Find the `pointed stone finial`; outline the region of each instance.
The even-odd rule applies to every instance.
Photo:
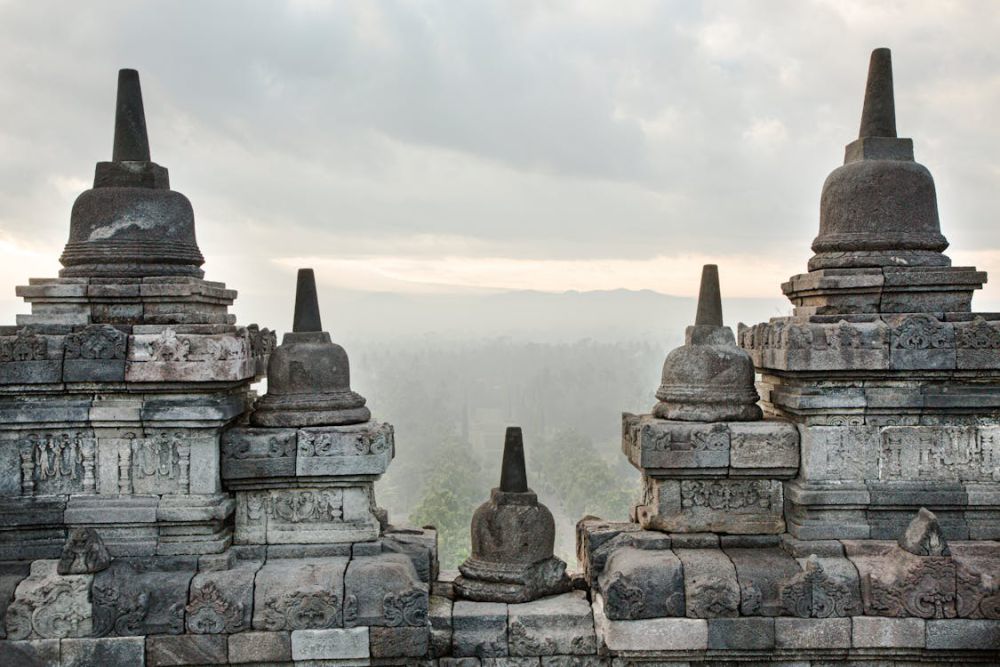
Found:
[[[501,492],[518,493],[524,493],[528,492],[523,445],[522,431],[520,427],[508,427],[506,431],[501,474],[500,487]]]
[[[696,317],[695,326],[723,326],[721,298],[718,270],[717,265],[709,264],[703,266]]]
[[[911,522],[904,533],[899,539],[898,543],[900,547],[910,553],[920,556],[950,556],[950,550],[944,537],[937,519],[933,513],[922,507],[915,518]]]
[[[112,161],[116,162],[127,161],[151,161],[142,97],[138,71],[131,69],[121,69],[119,73],[117,95],[114,140]]]
[[[897,137],[894,106],[893,80],[890,48],[878,48],[873,51],[871,55],[862,116],[859,134],[859,138],[876,137]]]
[[[306,332],[319,332],[323,331],[321,322],[315,278],[313,268],[298,269],[296,294],[293,324],[293,332],[299,333]]]

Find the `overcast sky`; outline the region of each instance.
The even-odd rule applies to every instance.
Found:
[[[207,278],[225,281],[251,303],[290,303],[294,266],[313,265],[326,289],[401,291],[651,289],[670,294],[693,295],[701,263],[719,262],[727,296],[775,297],[787,276],[804,270],[818,225],[819,192],[825,175],[843,161],[843,146],[857,135],[869,51],[883,45],[893,49],[899,132],[915,139],[916,156],[936,177],[942,223],[954,262],[1000,273],[1000,47],[1000,2],[893,2],[794,0],[783,2],[560,2],[44,2],[0,2],[0,309],[6,322],[25,308],[16,304],[12,289],[30,276],[55,276],[74,197],[91,184],[94,162],[110,158],[117,68],[140,70],[153,159],[170,169],[172,186],[192,199]],[[1000,297],[989,285],[982,305]]]

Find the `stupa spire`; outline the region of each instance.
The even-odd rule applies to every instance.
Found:
[[[293,324],[293,332],[298,333],[323,331],[318,303],[318,299],[314,273],[313,269],[309,268],[298,269]]]
[[[695,324],[697,326],[723,326],[720,285],[717,265],[709,264],[703,266]]]
[[[120,69],[118,80],[114,140],[112,160],[116,162],[127,161],[151,161],[142,97],[138,72],[133,69]]]
[[[528,491],[523,445],[522,431],[520,427],[508,427],[506,431],[500,483],[500,490],[509,493],[524,493]]]
[[[859,138],[876,137],[897,137],[894,104],[894,97],[891,52],[889,48],[878,48],[873,51],[871,55],[859,134]]]

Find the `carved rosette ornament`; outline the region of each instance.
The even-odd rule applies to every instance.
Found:
[[[200,634],[234,633],[244,629],[244,604],[240,602],[234,602],[225,597],[216,584],[210,581],[199,588],[193,590],[190,601],[186,607],[186,625],[189,632]]]
[[[281,630],[319,629],[331,628],[337,626],[338,599],[334,594],[327,591],[295,591],[269,600],[265,603],[264,622],[265,628],[272,631]]]

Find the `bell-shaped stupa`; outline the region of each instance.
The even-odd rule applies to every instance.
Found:
[[[500,486],[492,490],[490,500],[482,504],[474,513],[471,525],[472,555],[459,567],[461,574],[454,583],[457,596],[472,600],[514,603],[526,602],[541,597],[566,592],[572,584],[566,573],[566,563],[554,556],[555,523],[549,508],[538,502],[536,494],[528,488],[521,429],[511,426],[506,432]]]
[[[139,77],[135,70],[121,69],[119,73],[112,161],[97,163],[93,188],[81,193],[73,205],[69,239],[60,260],[64,267],[59,274],[63,277],[129,278],[159,276],[204,276],[201,267],[204,261],[196,241],[192,206],[184,195],[170,189],[167,169],[151,161]]]
[[[897,138],[891,57],[889,48],[879,48],[871,54],[859,138],[846,146],[844,164],[829,175],[823,187],[821,200],[820,231],[812,245],[815,254],[809,263],[810,270],[820,269],[898,266],[950,266],[950,260],[941,252],[949,246],[940,229],[935,185],[930,172],[914,160],[912,139]]]
[[[730,328],[723,325],[718,269],[716,265],[705,265],[703,269],[695,325],[687,327],[684,345],[671,351],[664,362],[660,387],[656,393],[658,401],[652,412],[655,416],[664,419],[701,422],[758,420],[762,418],[762,411],[757,405],[759,397],[754,385],[754,368],[751,358],[736,345],[735,336]]]
[[[299,427],[356,424],[369,421],[371,415],[364,397],[350,389],[349,359],[344,349],[331,341],[330,334],[322,329],[314,274],[312,269],[300,269],[298,273],[293,327],[293,331],[284,335],[281,345],[272,352],[268,366],[268,391],[259,401],[251,421],[259,426]]]

